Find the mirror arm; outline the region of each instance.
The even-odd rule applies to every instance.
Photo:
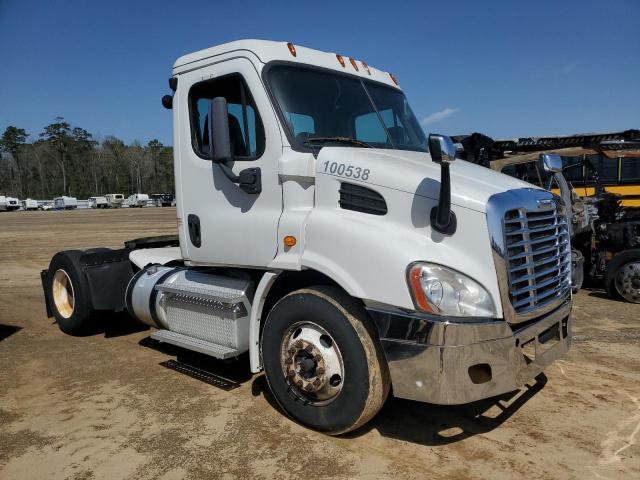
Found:
[[[441,163],[441,179],[438,205],[432,208],[430,214],[430,220],[433,229],[443,234],[451,235],[456,232],[457,222],[455,214],[451,209],[451,196],[449,163]]]
[[[222,170],[224,174],[231,182],[236,183],[236,184],[240,182],[240,177],[239,175],[235,175],[232,170],[226,162],[218,162],[218,164]]]
[[[240,171],[239,175],[235,175],[232,170],[226,162],[217,162],[226,177],[232,182],[239,185],[239,188],[250,194],[257,194],[261,193],[261,171],[259,167],[245,169]]]

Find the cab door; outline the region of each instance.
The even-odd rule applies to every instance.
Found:
[[[180,222],[180,240],[183,256],[193,264],[214,265],[232,265],[266,267],[277,253],[277,229],[282,210],[282,190],[278,180],[278,160],[282,153],[282,139],[275,113],[266,93],[259,75],[252,62],[245,58],[237,57],[180,75],[179,84],[181,94],[180,107],[181,128],[175,142],[181,146],[176,168],[176,188]],[[227,101],[229,125],[234,161],[227,164],[236,175],[246,168],[260,168],[262,191],[256,194],[246,193],[224,175],[221,164],[211,162],[208,126],[209,103],[216,97],[225,97]]]

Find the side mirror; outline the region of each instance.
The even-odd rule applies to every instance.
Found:
[[[540,154],[539,159],[539,165],[542,170],[546,172],[553,173],[558,173],[562,172],[563,166],[562,162],[562,158],[557,154]]]
[[[209,108],[209,114],[208,131],[210,143],[210,149],[213,162],[220,163],[232,160],[227,103],[225,97],[216,97],[211,102]]]
[[[434,162],[444,164],[449,164],[455,162],[456,150],[455,145],[450,137],[444,135],[434,134],[429,134],[429,148],[431,157]]]

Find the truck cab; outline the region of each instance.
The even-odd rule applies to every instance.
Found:
[[[440,135],[425,135],[395,77],[360,60],[282,42],[243,40],[189,54],[176,60],[169,83],[173,93],[162,98],[164,106],[172,110],[178,239],[129,241],[122,250],[67,254],[60,252],[42,274],[48,311],[69,334],[83,330],[96,310],[128,310],[133,317],[158,329],[151,337],[223,359],[248,353],[252,372],[264,371],[275,397],[287,415],[308,426],[334,435],[355,429],[375,415],[390,392],[399,397],[439,404],[462,404],[518,389],[569,350],[571,335],[571,255],[566,213],[562,202],[551,192],[459,159],[450,138]],[[84,284],[90,294],[77,297]]]

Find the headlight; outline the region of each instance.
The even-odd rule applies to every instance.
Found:
[[[491,297],[485,288],[472,279],[456,271],[440,265],[428,263],[417,263],[410,266],[408,273],[408,282],[416,308],[423,311],[436,314],[456,316],[496,317],[496,310]]]

